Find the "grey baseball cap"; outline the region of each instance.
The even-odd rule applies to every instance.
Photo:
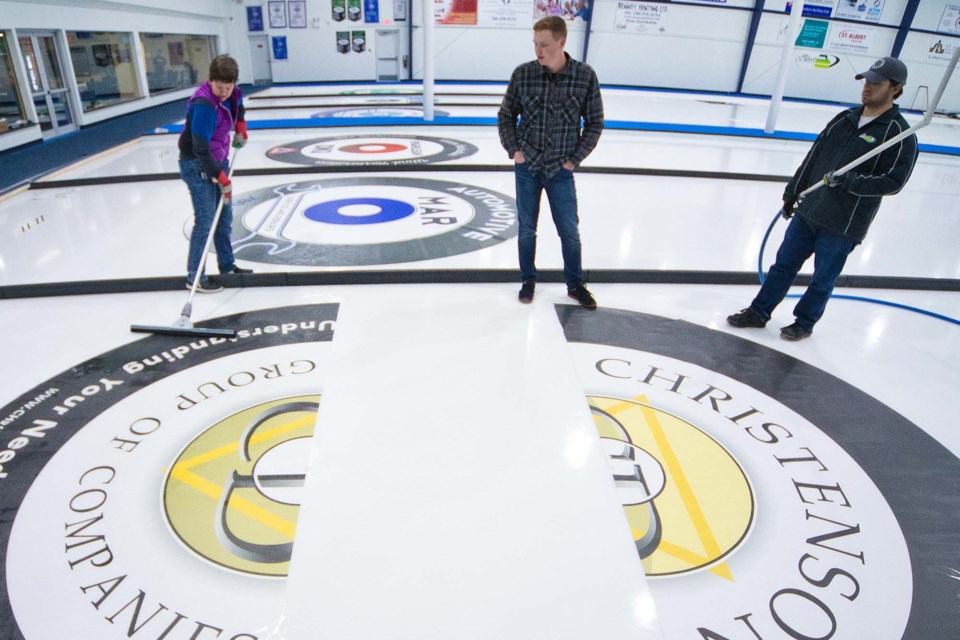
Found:
[[[856,79],[865,79],[871,83],[880,83],[887,79],[901,85],[906,84],[908,72],[905,64],[898,59],[893,57],[885,57],[878,60],[872,65],[870,69],[855,76]]]

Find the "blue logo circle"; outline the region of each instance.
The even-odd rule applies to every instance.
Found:
[[[307,208],[304,214],[310,220],[332,224],[360,225],[365,224],[376,224],[394,221],[407,217],[415,212],[415,207],[407,202],[377,198],[349,198],[320,203]],[[377,207],[379,212],[369,215],[346,215],[341,212],[345,207],[363,205]]]

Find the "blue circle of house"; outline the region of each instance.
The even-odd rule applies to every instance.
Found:
[[[305,210],[304,216],[313,221],[331,224],[350,225],[379,224],[393,221],[408,217],[416,211],[415,207],[409,203],[397,200],[378,198],[349,198],[329,201],[311,206]],[[347,207],[376,207],[377,212],[367,215],[342,213]]]

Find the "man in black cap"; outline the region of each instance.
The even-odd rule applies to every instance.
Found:
[[[836,170],[861,157],[910,127],[892,101],[902,95],[908,71],[901,60],[885,56],[855,78],[865,80],[861,96],[862,105],[847,110],[834,117],[818,137],[784,192],[782,215],[791,221],[772,267],[759,292],[749,307],[726,318],[735,327],[764,327],[776,307],[786,295],[802,265],[811,255],[815,255],[813,279],[794,309],[795,322],[781,329],[781,338],[794,341],[809,337],[822,314],[847,257],[864,238],[879,208],[882,196],[898,193],[904,187],[912,172],[918,153],[916,135],[911,135],[840,176],[833,175]],[[826,185],[801,200],[798,195],[820,180]]]

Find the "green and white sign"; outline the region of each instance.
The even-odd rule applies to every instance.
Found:
[[[796,46],[818,49],[823,49],[829,28],[829,21],[806,19],[796,41]]]

